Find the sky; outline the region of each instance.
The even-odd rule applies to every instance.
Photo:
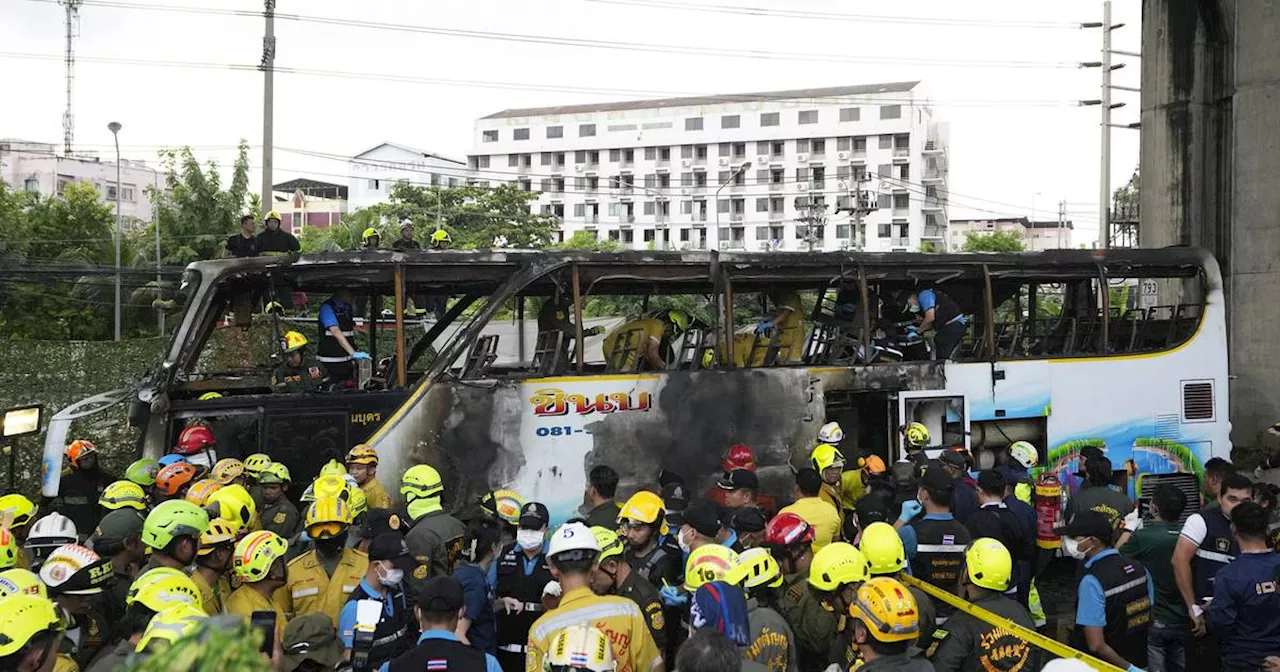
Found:
[[[951,218],[1022,215],[1055,220],[1062,199],[1076,228],[1076,245],[1097,237],[1100,162],[1099,107],[1079,107],[1077,101],[1100,98],[1100,72],[1076,64],[1100,60],[1101,32],[1076,25],[1101,20],[1102,2],[1050,0],[898,0],[890,3],[857,0],[477,0],[278,0],[273,183],[301,177],[346,184],[347,163],[315,156],[349,157],[388,140],[461,159],[471,150],[474,119],[507,108],[624,100],[672,94],[716,94],[912,80],[924,82],[941,119],[950,123]],[[87,0],[80,12],[75,88],[75,150],[109,152],[108,121],[120,121],[121,156],[154,162],[160,148],[190,145],[201,158],[228,164],[240,139],[251,143],[252,185],[260,185],[263,78],[255,69],[262,51],[262,4],[245,0]],[[63,8],[51,0],[0,0],[0,65],[7,99],[0,107],[0,136],[61,144],[65,100]],[[1140,0],[1115,0],[1113,50],[1140,51]],[[1124,185],[1138,164],[1138,131],[1112,130],[1112,188]],[[1138,121],[1138,94],[1115,92],[1114,124]],[[1119,57],[1113,84],[1138,87],[1138,59]],[[636,49],[635,45],[675,46],[683,53]]]

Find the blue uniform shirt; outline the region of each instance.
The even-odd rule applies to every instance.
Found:
[[[442,639],[456,642],[460,641],[454,633],[442,630],[429,630],[422,633],[418,640],[418,644],[430,639]],[[494,655],[485,652],[486,672],[504,672]],[[389,668],[390,662],[385,662],[379,667],[379,672],[388,672]]]
[[[922,312],[932,309],[937,308],[937,300],[936,293],[930,289],[925,289],[917,293],[917,298]],[[961,314],[955,321],[961,324],[965,324],[965,318]],[[934,325],[938,327],[943,325]]]
[[[466,633],[471,646],[496,656],[497,649],[496,640],[496,623],[493,603],[494,599],[492,588],[488,582],[486,572],[477,565],[471,563],[461,562],[452,575],[462,585],[465,608],[465,617],[472,622]]]
[[[1218,571],[1214,583],[1214,599],[1210,602],[1206,615],[1207,626],[1221,636],[1222,669],[1260,669],[1266,656],[1280,654],[1280,595],[1277,584],[1280,580],[1280,553],[1269,551],[1262,553],[1240,553],[1235,560]]]
[[[343,606],[340,612],[337,625],[338,636],[344,648],[351,648],[353,644],[353,635],[355,626],[357,622],[357,600],[349,600]],[[396,609],[407,609],[407,604],[393,600],[386,599],[390,594],[381,597],[383,608],[384,618],[394,616]],[[379,594],[377,589],[366,581],[362,579],[361,586],[371,599],[377,598]],[[413,622],[413,617],[410,613],[408,621]],[[386,589],[381,585],[377,587]]]
[[[322,327],[327,330],[329,327],[339,326],[339,324],[336,313],[333,309],[332,305],[328,303],[324,303],[320,305],[319,314],[319,321]],[[346,303],[341,303],[334,299],[333,303],[338,305],[344,308],[344,312],[349,312],[349,308]]]
[[[1078,588],[1078,600],[1076,618],[1076,624],[1080,626],[1088,626],[1102,628],[1106,626],[1105,597],[1104,591],[1100,582],[1096,577],[1086,574],[1082,578]],[[1107,549],[1086,560],[1084,564],[1085,569],[1089,568],[1100,559],[1118,553],[1115,549]],[[1154,585],[1149,570],[1146,574],[1147,590],[1149,600],[1153,606],[1155,602]]]
[[[899,535],[903,542],[905,552],[908,559],[912,559],[916,556],[918,540],[917,539],[915,529],[908,524],[898,530]],[[953,520],[954,516],[949,513],[944,514],[927,514],[921,519],[926,520]]]

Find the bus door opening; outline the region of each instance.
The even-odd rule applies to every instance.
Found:
[[[850,456],[850,448],[856,448],[861,456],[878,455],[887,465],[891,464],[892,436],[896,430],[893,420],[894,410],[891,394],[887,392],[855,392],[836,390],[826,392],[825,406],[826,422],[838,422],[845,433],[845,438],[841,447],[846,456]]]
[[[944,449],[959,447],[969,451],[970,445],[970,424],[967,398],[962,395],[952,395],[940,394],[936,391],[913,391],[898,393],[898,422],[892,435],[896,448],[895,459],[902,459],[905,455],[901,429],[914,421],[923,424],[929,431],[930,441],[925,454],[930,458],[937,458]]]

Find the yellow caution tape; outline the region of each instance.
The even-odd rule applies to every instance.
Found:
[[[1075,649],[1055,640],[968,602],[948,592],[915,577],[903,574],[900,578],[903,582],[922,590],[934,598],[942,601],[965,613],[981,620],[995,627],[1001,628],[1033,644],[1062,658],[1078,660],[1088,665],[1099,672],[1127,672],[1125,670]]]

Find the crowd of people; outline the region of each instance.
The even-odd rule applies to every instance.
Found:
[[[58,495],[38,504],[16,492],[0,496],[0,670],[107,672],[159,660],[221,622],[251,623],[265,670],[527,670],[734,672],[1072,670],[1086,663],[1036,644],[1036,629],[1045,625],[1034,580],[1043,568],[1030,492],[1039,452],[1027,442],[1015,442],[993,468],[978,470],[961,449],[927,459],[928,430],[916,422],[901,430],[908,457],[889,468],[879,456],[845,455],[843,430],[832,422],[823,427],[785,502],[761,493],[754,452],[740,443],[726,451],[723,476],[699,497],[681,475],[663,470],[653,483],[618,501],[619,473],[605,464],[589,469],[580,516],[554,527],[548,506],[506,488],[447,509],[444,482],[432,465],[415,465],[400,475],[400,507],[378,481],[378,452],[358,444],[298,492],[287,467],[262,454],[217,460],[193,450],[135,461],[120,480],[102,470],[92,442],[72,441]],[[1272,542],[1274,491],[1256,486],[1220,458],[1205,464],[1202,495],[1209,504],[1187,517],[1187,494],[1166,482],[1153,489],[1147,521],[1112,483],[1111,463],[1100,449],[1086,449],[1064,525],[1056,529],[1064,554],[1078,561],[1077,603],[1070,647],[1123,670],[1280,670],[1280,558]],[[208,440],[192,425],[178,443]]]

